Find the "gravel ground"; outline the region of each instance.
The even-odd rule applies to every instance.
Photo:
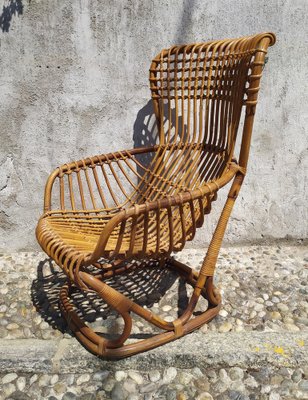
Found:
[[[200,329],[222,332],[233,331],[269,330],[280,331],[286,330],[293,332],[308,329],[308,248],[303,246],[252,246],[240,248],[232,247],[223,249],[219,258],[215,280],[223,296],[223,307],[219,316]],[[58,296],[61,284],[65,283],[65,277],[57,266],[41,253],[0,254],[0,338],[12,339],[17,338],[32,338],[49,339],[70,335],[58,307]],[[166,269],[162,270],[150,268],[146,268],[126,275],[111,283],[124,292],[129,288],[133,298],[146,307],[148,307],[168,320],[175,318],[186,305],[191,288],[176,277],[174,273]],[[122,319],[112,312],[98,299],[90,295],[86,297],[76,292],[74,299],[81,309],[84,318],[102,332],[118,333],[122,326]],[[204,254],[199,250],[184,250],[177,258],[181,261],[198,269]],[[137,320],[133,334],[152,332],[152,327],[142,320]],[[207,306],[200,302],[199,310]]]
[[[153,399],[168,400],[186,400],[190,399],[199,400],[275,400],[286,399],[291,400],[308,398],[308,371],[299,368],[293,371],[287,368],[282,368],[274,371],[269,368],[265,367],[257,371],[249,371],[236,367],[225,369],[203,371],[197,367],[191,370],[180,370],[171,366],[162,370],[156,369],[151,370],[146,373],[132,370],[127,371],[119,370],[113,373],[104,370],[91,374],[87,373],[79,374],[40,374],[24,375],[13,373],[2,376],[2,385],[1,398],[14,400],[41,399],[54,400],[58,399],[67,400],[149,400]]]
[[[256,370],[249,368],[220,368],[203,371],[196,368],[192,370],[179,370],[170,365],[146,372],[125,370],[116,372],[98,371],[92,374],[4,374],[0,372],[1,391],[0,398],[7,399],[116,399],[168,399],[180,400],[191,399],[203,400],[208,399],[265,399],[273,400],[286,399],[308,399],[308,370],[303,368],[293,369],[282,367],[274,370],[269,366]],[[217,267],[216,283],[223,296],[223,308],[215,319],[201,328],[201,332],[211,331],[219,333],[261,331],[288,332],[302,332],[308,330],[308,249],[304,246],[275,245],[269,246],[230,247],[222,249]],[[42,253],[18,253],[14,254],[0,254],[0,339],[56,339],[72,337],[59,311],[58,304],[59,289],[65,278],[61,271]],[[132,298],[170,321],[176,317],[186,305],[191,289],[171,271],[148,267],[109,282],[125,293],[129,289]],[[118,334],[122,328],[122,320],[94,296],[74,292],[73,302],[78,305],[85,320],[98,331],[110,335]],[[188,249],[176,256],[179,260],[197,268],[202,261],[203,251]],[[141,319],[137,319],[130,340],[135,341],[153,332],[153,328]],[[204,300],[199,309],[206,307]]]

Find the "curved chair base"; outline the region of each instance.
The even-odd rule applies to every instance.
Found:
[[[176,323],[170,329],[170,326],[163,327],[164,321],[158,317],[159,324],[154,322],[155,316],[153,318],[149,317],[150,311],[147,310],[140,313],[140,309],[144,310],[143,308],[117,292],[121,296],[125,297],[129,304],[133,303],[137,307],[131,306],[129,310],[124,311],[119,309],[115,310],[121,314],[124,320],[125,324],[123,332],[117,339],[113,340],[106,339],[97,333],[84,322],[77,314],[70,301],[71,287],[68,283],[60,290],[60,302],[61,310],[70,328],[82,345],[92,353],[98,356],[108,359],[120,359],[152,349],[181,337],[193,331],[214,318],[218,313],[221,307],[221,298],[214,286],[212,277],[208,277],[206,284],[200,294],[207,300],[209,305],[208,309],[197,316],[192,317],[180,324]],[[128,344],[124,344],[130,333],[132,325],[131,311],[144,318],[149,322],[167,331],[158,334],[154,334],[149,338],[140,340],[136,342]],[[198,272],[183,264],[173,259],[168,259],[168,267],[175,269],[193,288],[198,276]],[[83,279],[97,279],[85,273],[81,273]],[[189,305],[177,322],[188,312]],[[102,291],[95,289],[96,293],[102,297]],[[196,301],[190,315],[191,315],[197,303]],[[108,286],[104,283],[100,282],[104,286]],[[114,290],[110,286],[109,289]]]

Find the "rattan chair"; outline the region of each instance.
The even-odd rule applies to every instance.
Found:
[[[253,36],[236,39],[177,46],[164,50],[155,57],[150,67],[150,85],[159,134],[159,143],[152,146],[104,154],[65,164],[55,170],[48,179],[45,190],[44,213],[38,223],[36,234],[41,247],[64,271],[68,279],[60,294],[61,309],[71,329],[86,348],[97,355],[109,358],[120,358],[153,348],[187,334],[213,318],[221,307],[221,298],[213,283],[214,269],[228,220],[246,173],[252,130],[262,72],[268,47],[274,44],[275,36],[271,33],[262,33]],[[151,261],[160,268],[172,268],[194,288],[185,312],[172,322],[168,322],[106,283],[106,279]],[[94,292],[124,319],[123,333],[114,339],[106,338],[84,322],[71,302],[70,294],[73,287],[84,292]],[[176,260],[172,254],[182,250],[186,242],[193,239],[197,228],[201,227],[219,190],[232,181],[229,193],[199,273]],[[130,335],[134,313],[163,332],[133,343],[125,344]],[[233,154],[243,106],[245,113],[238,162]],[[196,316],[192,314],[201,296],[208,300],[208,309]],[[150,155],[148,165],[143,163],[143,155]]]

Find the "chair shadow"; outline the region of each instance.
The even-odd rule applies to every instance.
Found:
[[[146,147],[150,147],[155,145],[159,143],[159,134],[156,117],[154,112],[153,103],[150,99],[145,106],[140,109],[135,120],[133,128],[133,138],[134,148]],[[151,163],[155,154],[152,152],[148,152],[150,153],[146,153],[135,156],[141,164],[148,167]],[[137,170],[140,175],[142,175],[144,171],[137,165]]]
[[[137,114],[136,119],[134,123],[133,130],[133,136],[134,148],[155,146],[153,145],[159,144],[159,129],[154,111],[153,101],[151,98],[144,107],[141,108]],[[168,114],[168,105],[167,102],[164,106],[163,115],[164,118],[163,123],[166,139],[167,138],[169,128],[172,133],[170,139],[169,137],[169,142],[174,142],[177,138],[174,131],[176,125],[184,130],[183,133],[183,140],[185,141],[187,137],[187,126],[186,121],[182,128],[182,116],[180,115],[176,116],[176,109],[172,108],[170,111],[170,120]],[[179,138],[182,134],[180,128],[177,134]],[[152,153],[147,153],[142,156],[147,157]]]
[[[134,148],[149,147],[159,144],[160,140],[159,134],[159,130],[155,113],[154,114],[153,100],[152,99],[147,102],[145,106],[141,108],[137,114],[133,129],[133,138]],[[182,124],[182,116],[176,117],[176,111],[174,107],[170,111],[170,120],[168,114],[168,104],[165,103],[163,113],[163,127],[165,134],[165,140],[173,144],[182,135],[182,139],[185,141],[187,137],[187,124]],[[149,167],[155,155],[154,151],[141,154],[135,156],[143,166]],[[176,136],[175,130],[176,126],[183,128],[183,136],[179,128]],[[137,170],[140,175],[144,173],[143,169],[137,166]],[[168,131],[170,131],[170,136],[168,139]],[[175,122],[177,117],[177,123]]]
[[[164,267],[159,267],[159,262],[154,260],[144,261],[145,262],[135,261],[130,262],[136,264],[119,275],[118,274],[103,280],[109,285],[135,302],[144,307],[150,308],[161,300],[178,279],[178,316],[185,309],[188,303],[187,293],[184,280],[178,276],[175,272],[168,268]],[[67,277],[49,257],[39,262],[37,269],[37,278],[32,282],[31,291],[31,296],[33,304],[43,320],[49,324],[52,328],[58,330],[63,333],[67,333],[73,336],[61,312],[59,304],[59,297],[61,288],[67,281]],[[76,288],[72,288],[71,301],[79,317],[85,322],[99,326],[104,325],[109,329],[119,315],[112,309],[94,292],[84,292]],[[153,335],[151,334],[142,333],[138,334],[131,334],[131,338],[142,339]],[[101,274],[101,270],[93,267],[90,271],[93,275]],[[105,334],[106,338],[113,336],[111,334]],[[100,325],[95,324],[96,320]]]
[[[133,139],[135,148],[152,146],[158,144],[159,136],[156,118],[155,115],[152,100],[149,100],[145,106],[141,108],[137,114],[136,119],[134,123],[133,130]]]

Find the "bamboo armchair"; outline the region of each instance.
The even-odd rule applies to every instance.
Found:
[[[45,190],[44,213],[38,223],[36,234],[41,247],[64,271],[69,281],[61,290],[60,297],[61,309],[71,329],[87,349],[96,354],[108,358],[120,358],[153,348],[187,334],[213,318],[221,307],[221,298],[213,283],[215,266],[228,220],[246,173],[252,130],[262,72],[267,48],[275,43],[275,34],[263,33],[249,37],[176,46],[163,51],[155,57],[150,66],[150,86],[159,132],[159,144],[152,146],[104,154],[65,164],[55,170],[48,179]],[[173,268],[194,288],[187,307],[183,314],[172,322],[168,322],[107,284],[106,278],[119,274],[135,265],[133,259],[140,264],[154,261],[156,266]],[[70,301],[71,288],[94,292],[124,319],[124,331],[115,340],[104,337],[83,321]],[[176,260],[171,254],[182,250],[186,242],[193,239],[197,228],[201,227],[219,190],[232,181],[231,187],[199,273]],[[133,314],[137,314],[149,323],[161,329],[161,333],[135,343],[125,344],[130,335]],[[246,109],[240,146],[239,161],[233,156],[243,106]],[[199,315],[192,315],[201,295],[208,300],[208,309]],[[144,165],[140,156],[151,153],[150,165]]]

